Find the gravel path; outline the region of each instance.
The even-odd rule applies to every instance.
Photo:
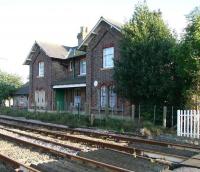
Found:
[[[88,152],[80,152],[79,155],[83,157],[90,158],[98,161],[98,160],[103,162],[118,166],[119,167],[125,168],[137,172],[159,172],[167,168],[168,167],[157,163],[153,163],[148,160],[140,158],[134,158],[134,156],[129,155],[121,153],[106,149],[99,149],[99,150]]]

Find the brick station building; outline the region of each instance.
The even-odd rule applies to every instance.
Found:
[[[101,17],[92,30],[88,34],[88,30],[86,27],[82,27],[77,37],[78,39],[78,46],[74,47],[50,44],[36,41],[24,63],[26,65],[30,65],[29,98],[29,109],[37,108],[52,111],[58,110],[69,111],[73,108],[77,107],[84,112],[86,103],[94,112],[103,111],[107,109],[116,113],[122,112],[129,113],[129,103],[118,96],[114,91],[114,81],[112,77],[113,74],[114,60],[120,58],[119,49],[119,41],[121,37],[121,24],[105,18]]]

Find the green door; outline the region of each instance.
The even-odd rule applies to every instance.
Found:
[[[59,111],[63,111],[64,109],[64,100],[65,90],[63,89],[56,89],[56,110]]]

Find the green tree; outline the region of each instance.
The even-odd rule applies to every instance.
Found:
[[[131,103],[166,104],[179,104],[177,97],[181,95],[178,87],[176,84],[176,65],[174,55],[176,52],[176,48],[177,44],[176,39],[173,35],[168,27],[164,22],[160,11],[150,11],[147,5],[144,3],[136,6],[134,13],[132,17],[128,23],[126,23],[122,29],[122,37],[120,47],[121,56],[119,60],[115,62],[114,74],[114,78],[116,83],[116,92],[123,97],[127,98]]]
[[[200,81],[200,10],[197,6],[187,17],[187,21],[188,21],[184,34],[182,36],[179,46],[179,51],[177,61],[179,61],[179,68],[177,68],[177,72],[183,77],[184,77],[184,85],[185,83],[184,93],[188,99],[189,103],[192,100],[191,97],[195,97],[195,101],[199,101],[200,89],[199,85]]]
[[[21,85],[22,84],[21,79],[19,76],[10,74],[0,71],[0,104],[1,106],[3,102],[6,98],[7,99],[12,96],[12,95]]]

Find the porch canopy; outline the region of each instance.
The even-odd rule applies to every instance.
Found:
[[[71,79],[67,80],[64,80],[57,82],[54,83],[53,88],[53,89],[66,88],[75,88],[86,87],[86,77],[79,77]]]
[[[70,110],[72,106],[73,107],[79,107],[79,110],[84,108],[81,107],[85,104],[86,96],[86,77],[84,76],[78,76],[78,77],[66,79],[58,82],[56,82],[53,84],[53,88],[55,91],[55,106],[56,110],[62,110],[60,111],[66,110]]]

